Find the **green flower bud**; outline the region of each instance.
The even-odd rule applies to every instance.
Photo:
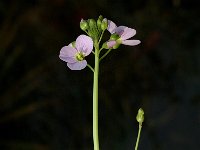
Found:
[[[97,21],[97,26],[100,31],[101,29],[101,25],[103,18],[104,17],[100,15]]]
[[[94,41],[98,41],[99,33],[96,21],[94,19],[90,19],[88,20],[89,26],[88,33],[93,40]]]
[[[120,48],[118,47],[122,44],[119,43],[117,43],[111,48],[115,49]]]
[[[88,20],[89,24],[90,29],[91,28],[95,28],[96,24],[96,21],[94,19],[90,19]]]
[[[104,19],[103,20],[101,24],[101,28],[103,31],[107,29],[108,25],[108,22],[106,18]]]
[[[86,21],[82,19],[80,23],[80,28],[84,31],[86,31],[88,28],[89,27],[87,21]]]
[[[103,42],[102,48],[106,49],[110,49],[109,48],[106,41],[104,44]]]
[[[121,37],[117,34],[115,33],[110,36],[110,40],[117,40]]]
[[[103,16],[101,14],[98,19],[101,21],[103,20]]]
[[[139,122],[140,126],[144,121],[144,112],[142,108],[141,107],[138,111],[138,113],[136,117],[136,120]]]

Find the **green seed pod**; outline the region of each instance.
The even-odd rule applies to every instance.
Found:
[[[138,124],[142,124],[144,121],[144,112],[142,108],[141,107],[138,111],[138,113],[136,117],[136,120],[140,123]]]

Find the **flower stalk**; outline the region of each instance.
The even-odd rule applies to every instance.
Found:
[[[94,150],[99,150],[99,146],[98,129],[98,82],[99,66],[99,44],[97,43],[96,42],[94,46],[95,48],[95,63],[94,74],[93,91],[93,138],[94,146]]]
[[[140,137],[141,132],[142,128],[142,124],[144,121],[144,112],[142,108],[141,107],[138,111],[138,113],[136,117],[136,119],[139,124],[138,134],[135,147],[135,150],[138,150],[138,148]]]

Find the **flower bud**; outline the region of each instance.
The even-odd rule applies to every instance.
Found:
[[[104,18],[101,24],[101,28],[103,31],[107,29],[108,25],[108,22],[106,18]]]
[[[101,25],[103,18],[104,17],[100,15],[97,21],[97,25],[98,29],[101,29]]]
[[[96,21],[94,19],[90,19],[88,20],[89,26],[88,33],[93,40],[94,41],[98,41],[99,32],[98,29]]]
[[[120,48],[118,47],[122,44],[119,43],[117,43],[111,48],[115,49]]]
[[[102,48],[106,49],[110,49],[109,48],[106,41],[104,44],[103,42]]]
[[[84,31],[86,31],[88,28],[89,27],[87,21],[86,21],[82,19],[80,23],[80,28]]]
[[[140,126],[144,121],[144,112],[142,108],[141,107],[138,111],[138,113],[136,117],[136,120],[139,122]]]
[[[101,14],[98,19],[98,20],[102,21],[103,20],[103,16]]]
[[[94,19],[90,19],[88,20],[89,24],[90,29],[91,28],[95,28],[96,24],[96,23]]]

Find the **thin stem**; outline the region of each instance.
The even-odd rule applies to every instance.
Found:
[[[88,64],[87,63],[87,67],[89,67],[91,71],[95,72],[94,71],[94,69]]]
[[[98,60],[100,61],[109,54],[112,49],[110,49]]]
[[[99,44],[95,44],[95,61],[94,76],[93,92],[93,138],[94,146],[94,150],[99,150],[99,145],[98,130],[98,82],[99,66]]]
[[[99,39],[98,44],[99,45],[103,36],[105,30],[103,30]]]
[[[139,127],[137,139],[135,147],[135,150],[139,149],[138,148],[139,141],[140,137],[141,130],[142,128],[142,124],[139,123]]]
[[[100,53],[104,48],[103,47],[99,50],[99,55]]]
[[[86,34],[89,35],[89,33],[85,30],[84,32],[88,33]]]

